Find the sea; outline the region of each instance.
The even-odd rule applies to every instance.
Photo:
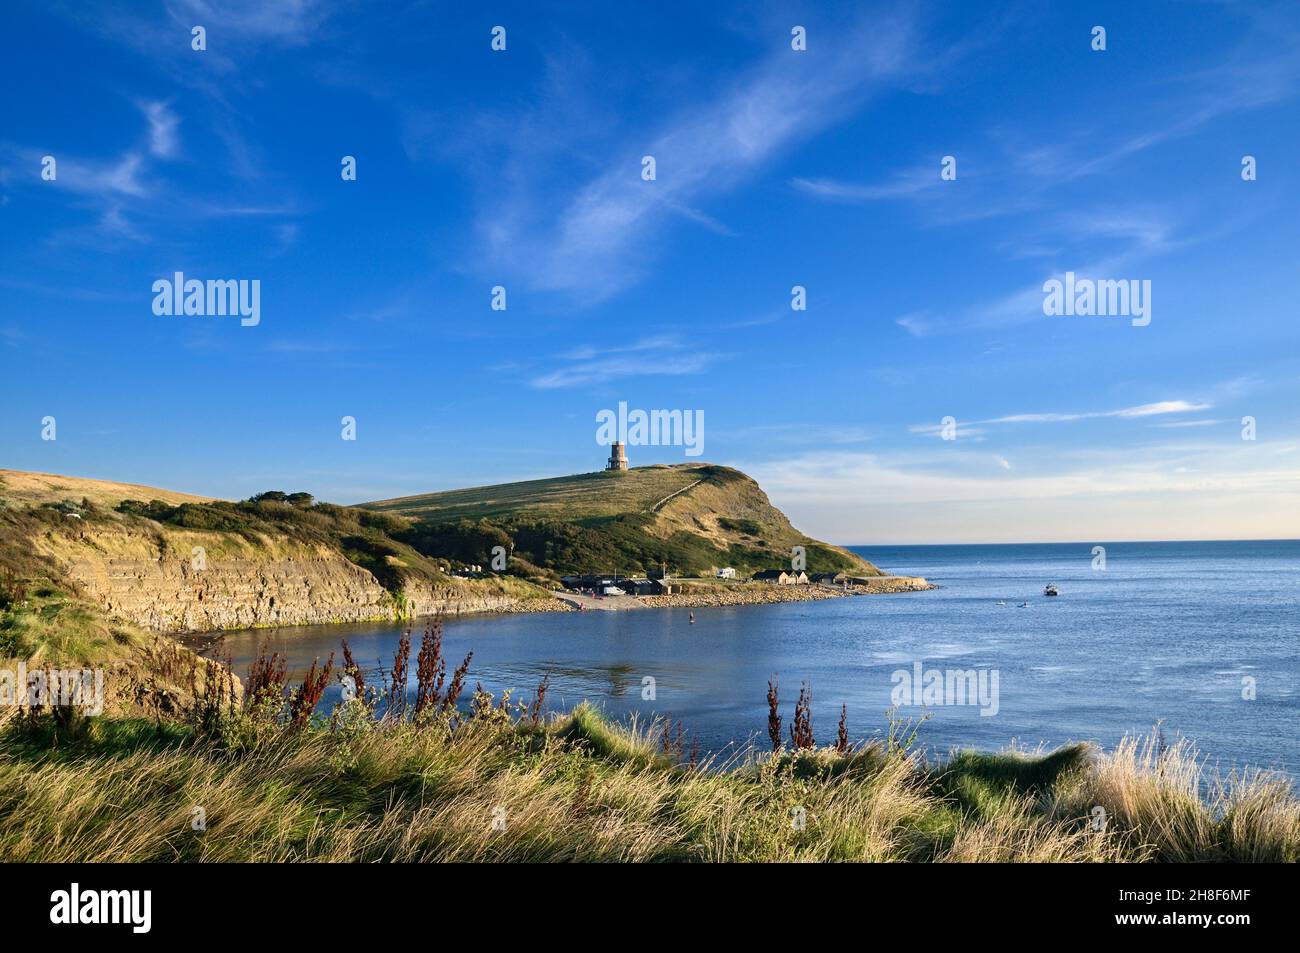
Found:
[[[802,687],[810,694],[814,736],[819,744],[833,742],[842,714],[852,740],[880,739],[891,722],[916,726],[916,744],[939,756],[956,749],[1031,751],[1080,740],[1110,748],[1126,735],[1156,735],[1167,745],[1186,737],[1221,771],[1269,769],[1300,778],[1300,540],[996,545],[863,546],[850,548],[893,574],[923,576],[940,587],[931,591],[752,606],[469,616],[445,622],[444,650],[453,666],[472,650],[468,686],[529,700],[547,678],[546,708],[563,711],[585,700],[622,723],[680,722],[687,743],[722,762],[752,746],[767,747],[768,683],[775,682],[786,727]],[[382,682],[402,630],[394,623],[297,627],[228,633],[219,645],[241,675],[262,647],[285,656],[293,679],[348,640],[359,664]],[[321,704],[328,709],[341,695],[334,684]],[[415,622],[413,639],[418,648],[422,622]]]

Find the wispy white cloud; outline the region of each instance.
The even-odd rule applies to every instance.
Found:
[[[1205,419],[1194,419],[1196,420],[1165,422],[1152,425],[1163,429],[1168,429],[1172,428],[1176,429],[1209,426],[1233,422],[1227,420]]]
[[[1160,107],[1117,143],[1100,150],[1094,148],[1094,142],[1114,142],[1114,138],[1097,136],[1095,128],[1072,123],[1073,132],[1029,148],[1014,148],[1009,154],[1019,171],[1057,183],[1105,172],[1128,158],[1162,144],[1188,136],[1222,116],[1265,107],[1295,97],[1300,86],[1300,56],[1297,52],[1300,34],[1292,17],[1289,22],[1272,20],[1260,26],[1241,47],[1231,50],[1217,63],[1199,72],[1183,74],[1169,81],[1183,87],[1172,107],[1169,95],[1160,96]]]
[[[311,35],[329,15],[334,5],[316,0],[277,0],[271,3],[264,0],[221,0],[220,4],[204,0],[167,0],[166,7],[173,20],[183,26],[204,25],[211,31],[217,27],[222,34],[250,41],[271,40],[294,44],[307,42]]]
[[[929,313],[925,311],[918,311],[906,314],[896,319],[894,323],[903,328],[915,337],[926,337],[932,330],[933,326],[929,318]]]
[[[1107,279],[1117,277],[1134,264],[1170,252],[1191,242],[1176,238],[1174,224],[1156,211],[1134,211],[1124,215],[1057,213],[1050,218],[1050,226],[1034,225],[1020,233],[1019,248],[1012,251],[1014,257],[1030,257],[1041,252],[1045,234],[1050,234],[1059,248],[1053,257],[1057,260],[1072,253],[1076,262],[1058,267],[1035,278],[1032,283],[995,299],[975,304],[955,314],[951,320],[943,323],[945,328],[978,328],[1003,327],[1043,319],[1043,284],[1049,279],[1063,280],[1066,271],[1074,271],[1076,278]]]
[[[149,153],[155,157],[167,159],[175,157],[179,150],[178,128],[180,119],[165,102],[156,101],[143,103],[139,106],[148,122]]]
[[[53,244],[88,244],[144,241],[146,237],[131,220],[130,209],[144,207],[157,191],[148,173],[149,157],[140,149],[131,149],[115,157],[100,159],[59,153],[54,155],[57,178],[47,183],[40,178],[44,150],[0,142],[0,166],[7,181],[30,188],[51,189],[71,196],[70,203],[88,216],[84,223],[68,227],[60,227],[48,237]]]
[[[1114,410],[1065,413],[1055,412],[1015,414],[973,421],[973,426],[1031,423],[1057,423],[1102,418],[1137,418],[1170,414],[1195,412],[1208,409],[1214,405],[1208,403],[1180,400],[1162,401]],[[911,432],[930,435],[942,433],[943,424],[917,424],[909,428]]]
[[[250,204],[243,202],[204,201],[193,201],[191,208],[195,214],[217,218],[268,217],[288,216],[301,213],[301,209],[294,205],[282,203]]]
[[[847,202],[865,202],[913,197],[940,184],[938,164],[931,169],[914,169],[897,175],[888,181],[878,184],[858,184],[830,178],[807,178],[797,177],[791,180],[792,186],[801,191],[822,199]]]
[[[961,422],[957,422],[951,431],[953,439],[963,442],[972,441],[978,443],[984,442],[987,438],[988,430],[983,427],[974,426]],[[929,436],[940,437],[947,431],[944,425],[915,425],[909,428],[910,432],[922,434]]]
[[[1001,147],[992,154],[973,145],[957,149],[964,169],[974,160],[981,167],[978,176],[962,175],[963,190],[969,189],[965,211],[945,201],[934,223],[949,227],[955,218],[972,219],[1037,210],[1049,202],[1047,193],[1080,178],[1104,173],[1136,155],[1193,134],[1223,116],[1263,108],[1300,95],[1300,34],[1293,17],[1278,14],[1276,6],[1272,12],[1243,9],[1241,14],[1257,22],[1239,48],[1229,50],[1202,71],[1185,73],[1160,82],[1179,87],[1173,94],[1163,90],[1150,101],[1160,104],[1148,112],[1135,112],[1130,130],[1115,132],[1112,112],[1103,120],[1081,121],[1075,114],[1056,128],[1024,128],[1007,121],[989,130],[987,138]],[[933,199],[941,182],[937,160],[910,168],[886,180],[869,184],[840,179],[796,177],[791,184],[809,194],[828,201],[863,202],[899,199]]]
[[[737,237],[737,233],[727,225],[701,211],[679,203],[669,203],[669,208],[680,216],[717,234],[727,237]]]
[[[765,315],[760,315],[721,322],[715,326],[720,330],[733,330],[771,325],[786,319],[788,312],[773,311]]]
[[[597,347],[590,345],[583,345],[563,355],[564,359],[574,361],[584,361],[615,354],[639,353],[648,351],[659,352],[681,349],[682,345],[680,338],[675,335],[658,335],[626,344]]]
[[[133,150],[111,159],[91,159],[67,155],[55,156],[57,163],[57,179],[52,183],[55,187],[83,195],[109,200],[119,200],[123,197],[144,198],[151,192],[143,174],[148,164],[142,153]],[[40,169],[40,150],[22,149],[14,153],[15,161],[28,164],[31,169]]]
[[[165,162],[177,158],[181,152],[179,130],[182,120],[169,103],[161,100],[136,100],[134,106],[143,122],[136,142],[116,155],[101,158],[55,151],[57,177],[48,183],[39,177],[45,150],[0,141],[0,177],[6,186],[15,184],[71,194],[75,207],[89,215],[84,222],[59,228],[48,236],[53,245],[83,245],[105,240],[122,246],[164,240],[175,225],[174,207],[183,206],[191,223],[195,218],[280,217],[296,215],[301,209],[279,196],[273,202],[256,202],[243,188],[238,198],[207,195],[205,184],[182,184],[184,180],[167,176]],[[277,224],[278,251],[284,251],[296,237],[297,225],[290,223]]]
[[[1012,415],[979,422],[984,423],[1057,422],[1106,417],[1142,417],[1167,414],[1194,412],[1210,408],[1212,404],[1180,400],[1168,400],[1109,411],[1074,413],[1048,413]]]
[[[652,239],[671,219],[684,217],[726,234],[728,230],[701,209],[709,200],[751,176],[794,143],[802,142],[852,110],[874,91],[919,68],[911,22],[900,20],[884,25],[875,19],[852,26],[838,42],[811,55],[793,54],[786,44],[701,104],[669,116],[658,128],[634,138],[624,133],[618,147],[606,150],[598,174],[571,187],[554,216],[556,185],[533,166],[512,164],[518,177],[507,194],[498,193],[482,212],[479,224],[488,262],[496,269],[510,269],[541,289],[578,294],[589,303],[606,298],[639,279],[652,253]],[[533,134],[515,146],[541,157],[553,151],[545,137],[561,134],[560,128],[531,129]],[[641,159],[645,154],[656,157],[657,180],[641,180]],[[576,122],[570,118],[563,125],[565,132]]]
[[[946,230],[995,217],[1005,218],[1005,253],[1012,258],[1048,259],[1054,272],[1038,275],[1021,287],[952,309],[941,318],[904,327],[918,336],[944,331],[980,330],[1043,320],[1041,283],[1066,271],[1114,278],[1116,269],[1170,254],[1188,245],[1240,229],[1250,220],[1251,210],[1218,221],[1192,239],[1185,237],[1198,197],[1179,195],[1177,207],[1152,205],[1122,214],[1079,215],[1071,189],[1080,179],[1114,173],[1126,161],[1199,132],[1217,120],[1295,99],[1300,91],[1300,31],[1282,3],[1241,9],[1241,15],[1254,22],[1238,46],[1226,49],[1204,70],[1158,80],[1147,105],[1127,110],[1125,119],[1115,120],[1120,111],[1094,108],[1095,119],[1073,115],[1059,123],[1028,125],[1007,121],[985,131],[986,142],[956,142],[948,148],[961,159],[960,185],[940,181],[938,160],[926,159],[893,176],[864,182],[806,176],[792,179],[793,186],[812,197],[831,202],[910,201],[922,222]]]
[[[553,389],[598,384],[625,377],[650,376],[680,376],[701,373],[717,360],[720,356],[689,347],[673,337],[656,337],[629,344],[604,348],[584,347],[554,359],[561,365],[533,378],[530,385],[540,389]]]

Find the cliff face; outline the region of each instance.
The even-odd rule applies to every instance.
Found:
[[[47,534],[35,541],[39,551],[54,558],[64,573],[107,612],[154,631],[171,632],[384,620],[436,613],[507,611],[518,606],[520,598],[498,586],[449,580],[447,585],[417,586],[397,597],[385,590],[370,573],[329,548],[269,539],[254,543],[223,533],[172,531],[151,535],[114,527],[88,527],[74,532]]]
[[[163,632],[196,631],[278,625],[326,623],[392,618],[395,607],[387,592],[365,571],[337,555],[312,555],[272,560],[232,559],[211,561],[203,570],[195,570],[188,559],[162,557],[151,559],[91,552],[65,563],[66,573],[109,613],[119,615],[145,628]]]
[[[665,501],[660,501],[653,509],[655,520],[649,531],[666,539],[682,531],[700,536],[721,549],[753,547],[780,554],[781,558],[772,561],[771,566],[784,565],[794,545],[836,554],[843,569],[864,575],[878,575],[880,570],[865,559],[843,548],[812,539],[795,528],[784,513],[773,505],[757,482],[742,472],[731,468],[712,465],[698,470],[708,477],[696,479]]]

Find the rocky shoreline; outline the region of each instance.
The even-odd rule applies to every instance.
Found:
[[[638,597],[637,601],[648,607],[701,607],[769,604],[830,599],[862,595],[923,591],[938,588],[920,577],[883,577],[869,584],[845,588],[815,585],[781,586],[764,584],[729,587],[714,586],[665,595]]]
[[[757,583],[722,586],[698,586],[690,590],[669,595],[608,597],[593,605],[590,597],[577,597],[586,604],[582,608],[615,611],[648,608],[688,607],[695,608],[813,601],[865,595],[922,591],[939,588],[920,577],[882,577],[869,584],[845,588],[817,585],[781,586]],[[557,591],[549,597],[517,599],[489,609],[464,609],[460,607],[449,613],[450,617],[499,614],[562,613],[580,611],[571,594]],[[173,632],[175,638],[199,652],[206,651],[232,630]],[[418,625],[434,616],[422,614],[405,620],[393,620],[395,624]]]
[[[553,597],[537,597],[518,600],[499,610],[503,613],[514,614],[549,612],[568,612],[577,611],[574,607]]]

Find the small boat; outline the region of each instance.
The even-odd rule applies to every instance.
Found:
[[[692,610],[689,615],[689,624],[695,624],[695,618]]]
[[[1021,602],[1023,603],[1018,604],[1018,607],[1023,608],[1027,608],[1029,607],[1029,603],[1025,602]]]
[[[1050,597],[1054,597],[1059,595],[1057,588],[1054,584],[1048,584],[1044,590],[1044,595]]]
[[[998,606],[1006,606],[1007,604],[1004,600],[1000,600],[995,604]]]

